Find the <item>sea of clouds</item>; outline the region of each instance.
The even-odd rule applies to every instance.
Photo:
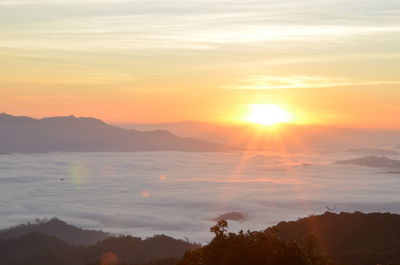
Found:
[[[0,229],[38,218],[55,216],[77,226],[145,237],[161,233],[180,238],[188,238],[193,241],[206,242],[212,237],[208,229],[220,215],[231,213],[225,216],[244,216],[229,222],[232,231],[243,229],[262,230],[283,220],[293,220],[313,214],[320,214],[327,211],[327,207],[336,211],[393,212],[400,213],[400,174],[383,167],[372,167],[347,164],[335,164],[336,161],[357,157],[353,151],[337,153],[316,153],[300,154],[248,152],[216,153],[152,152],[114,153],[54,153],[32,154],[0,154]],[[392,153],[390,159],[400,159],[399,155]]]

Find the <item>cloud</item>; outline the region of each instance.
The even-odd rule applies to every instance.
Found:
[[[300,75],[290,76],[279,76],[257,75],[259,76],[254,76],[245,80],[240,80],[239,83],[243,83],[238,85],[224,86],[223,88],[231,89],[254,90],[282,89],[299,88],[318,88],[329,87],[352,86],[386,85],[391,84],[400,84],[400,80],[398,81],[370,81],[350,80],[342,78],[334,78],[323,76],[304,76]]]
[[[399,152],[395,151],[397,150],[389,149],[374,147],[367,147],[365,148],[351,148],[346,150],[346,152],[363,154],[376,155],[399,155]]]
[[[3,15],[0,20],[4,25],[0,47],[13,47],[27,49],[70,49],[74,50],[137,49],[221,49],[228,45],[251,45],[248,50],[278,43],[285,46],[289,43],[312,43],[333,46],[347,44],[345,40],[352,40],[356,38],[373,41],[372,36],[383,36],[397,34],[400,30],[396,17],[387,12],[394,9],[391,5],[380,4],[376,13],[369,9],[373,2],[360,9],[350,9],[361,3],[357,1],[351,3],[348,9],[343,10],[343,6],[332,1],[284,1],[280,3],[273,1],[200,1],[164,1],[160,2],[142,1],[91,0],[87,1],[41,0],[33,1],[12,1],[2,1]],[[369,16],[373,24],[366,21],[363,16]],[[24,5],[34,5],[28,12]],[[343,14],[349,14],[343,19]]]
[[[313,163],[314,167],[298,167],[280,171],[266,171],[264,167],[252,163],[237,169],[238,164],[243,158],[242,153],[210,154],[193,154],[174,152],[140,152],[136,153],[85,153],[13,154],[0,156],[0,193],[0,214],[2,218],[0,227],[6,227],[39,218],[56,216],[70,223],[89,228],[141,236],[150,236],[157,233],[162,233],[181,238],[188,236],[192,240],[206,242],[211,236],[209,229],[213,222],[209,217],[216,217],[223,213],[228,213],[227,217],[235,219],[245,213],[252,217],[244,222],[232,222],[232,228],[236,231],[242,229],[260,230],[276,221],[291,220],[313,213],[325,211],[325,206],[336,204],[339,210],[384,210],[399,211],[398,202],[394,205],[399,189],[397,176],[382,175],[369,168],[356,169],[331,165],[336,157],[307,154],[307,160]],[[86,168],[87,177],[70,170],[76,163]],[[148,190],[153,195],[149,197],[141,197],[141,190]],[[280,154],[274,156],[266,155],[264,160],[279,159]],[[161,174],[169,175],[165,182],[158,179]],[[83,182],[74,180],[83,177],[87,180]],[[239,209],[235,214],[229,214],[232,209]],[[297,154],[293,159],[303,160]],[[60,182],[60,177],[65,177],[64,181]],[[326,160],[331,162],[320,163]]]
[[[367,74],[382,75],[379,71],[371,71],[371,67],[377,67],[376,61],[385,61],[385,76],[391,74],[393,79],[398,78],[392,69],[396,69],[400,55],[399,46],[400,19],[396,14],[398,7],[394,1],[355,0],[344,4],[340,1],[301,1],[295,0],[273,1],[256,1],[194,0],[136,1],[92,0],[87,1],[41,0],[0,1],[0,55],[5,59],[3,83],[58,83],[51,79],[64,80],[65,85],[77,85],[74,81],[80,79],[79,85],[87,86],[92,84],[108,86],[122,82],[133,90],[140,90],[145,87],[158,88],[171,81],[166,79],[176,80],[168,89],[186,89],[196,83],[201,89],[225,86],[242,89],[272,89],[284,87],[320,86],[353,85],[354,80],[309,80],[310,74],[329,76],[331,70],[349,61],[363,61],[354,64],[363,77]],[[233,78],[256,78],[263,73],[269,73],[268,85],[259,84],[252,80],[231,84]],[[385,84],[385,78],[376,77],[371,84]],[[192,78],[185,82],[181,76],[201,75],[201,79]],[[276,66],[273,73],[266,71],[272,65]],[[356,75],[347,70],[343,75]],[[369,81],[357,81],[362,85]],[[292,64],[300,64],[295,69]]]

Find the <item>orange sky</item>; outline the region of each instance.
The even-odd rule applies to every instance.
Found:
[[[400,38],[400,17],[395,15],[400,8],[396,1],[351,0],[344,5],[334,0],[308,1],[289,0],[275,1],[206,0],[181,2],[170,0],[155,4],[150,1],[134,0],[98,0],[76,1],[50,0],[14,1],[1,1],[0,8],[0,92],[0,112],[38,117],[59,115],[94,116],[109,122],[136,122],[145,123],[190,120],[213,122],[244,123],[251,104],[276,104],[290,112],[295,123],[327,124],[358,127],[400,127]]]

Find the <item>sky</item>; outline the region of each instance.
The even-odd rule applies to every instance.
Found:
[[[256,104],[273,104],[281,107],[293,115],[292,122],[302,124],[326,124],[339,126],[400,128],[400,2],[396,0],[262,0],[180,0],[0,0],[0,112],[37,117],[62,115],[91,116],[115,123],[137,122],[142,123],[174,122],[186,120],[232,123],[244,122],[250,106]]]

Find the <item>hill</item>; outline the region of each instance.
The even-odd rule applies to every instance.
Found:
[[[329,258],[322,254],[317,247],[313,238],[306,239],[302,243],[285,241],[280,239],[274,234],[269,234],[261,232],[249,231],[245,232],[233,233],[227,231],[228,225],[225,220],[219,220],[215,226],[211,227],[210,231],[216,234],[209,244],[197,249],[188,251],[178,263],[178,265],[331,265]]]
[[[181,258],[186,251],[199,247],[199,245],[185,241],[176,239],[163,235],[157,235],[144,239],[138,237],[126,236],[113,237],[109,234],[102,231],[88,230],[82,229],[66,223],[56,218],[48,220],[37,220],[34,222],[19,225],[6,229],[0,231],[0,264],[5,265],[73,265],[99,264],[103,255],[111,253],[117,257],[119,262],[133,264],[137,264],[146,263],[146,265],[158,264],[161,265],[171,265],[176,263],[179,258]]]
[[[85,251],[88,258],[88,260],[95,261],[105,253],[111,252],[117,256],[119,261],[122,262],[141,263],[153,260],[158,260],[171,257],[178,258],[182,257],[187,250],[193,249],[199,247],[199,245],[190,243],[186,241],[176,239],[163,235],[156,235],[152,237],[144,239],[137,237],[127,236],[123,236],[115,238],[110,238],[91,246],[88,246]]]
[[[166,265],[173,265],[188,250],[199,247],[199,245],[194,244],[162,235],[158,235],[150,238],[144,239],[128,236],[124,236],[107,239],[90,246],[76,246],[65,242],[55,237],[37,233],[30,233],[19,237],[6,240],[0,240],[0,264],[5,265],[73,265],[100,264],[103,256],[108,254],[117,257],[118,261],[124,264],[138,264],[142,263]]]
[[[54,237],[49,236],[37,233],[31,233],[21,237],[0,241],[0,264],[5,265],[64,265],[77,264],[75,265],[85,264],[86,259],[81,249],[75,246],[73,246]]]
[[[115,152],[138,151],[176,151],[199,152],[205,152],[228,151],[227,147],[222,145],[187,137],[179,137],[167,131],[159,130],[143,132],[131,129],[125,129],[107,124],[100,120],[93,118],[77,118],[73,116],[36,119],[28,117],[8,115],[4,113],[0,115],[0,153],[10,153],[15,152],[24,153],[47,152]]]
[[[63,221],[56,218],[53,218],[49,220],[45,219],[34,222],[23,224],[18,225],[4,230],[0,230],[0,239],[6,240],[7,239],[17,238],[32,233],[38,233],[59,238],[59,239],[71,244],[76,245],[89,245],[97,243],[97,242],[105,239],[111,237],[111,234],[106,233],[102,231],[88,230],[82,229],[66,223]]]
[[[322,215],[309,217],[290,222],[282,222],[275,226],[266,230],[267,233],[276,232],[283,240],[300,240],[311,234],[315,236],[322,251],[326,253],[331,257],[335,264],[342,265],[364,265],[389,264],[400,264],[400,215],[387,213],[374,213],[366,214],[358,212],[352,213],[342,213],[338,214],[327,212]]]
[[[101,265],[100,261],[104,255],[110,255],[117,258],[119,264],[174,265],[186,253],[185,257],[180,264],[201,264],[203,258],[208,260],[210,264],[246,264],[245,260],[252,260],[253,264],[270,264],[265,261],[275,257],[277,262],[272,264],[304,264],[304,259],[298,259],[297,253],[293,258],[299,263],[279,263],[278,261],[286,260],[288,253],[293,250],[302,256],[314,253],[311,258],[319,260],[325,260],[325,254],[332,260],[334,265],[400,265],[400,215],[387,213],[335,213],[327,212],[322,215],[312,216],[289,222],[282,222],[262,232],[240,232],[236,234],[227,232],[225,227],[220,225],[215,226],[211,229],[217,235],[209,244],[200,248],[200,245],[162,235],[158,235],[145,239],[129,236],[110,237],[91,245],[79,246],[68,243],[54,236],[47,235],[45,230],[41,233],[21,233],[20,237],[0,238],[0,264],[5,265]],[[85,234],[87,230],[76,228],[77,233]],[[57,219],[51,219],[57,223],[64,223]],[[219,220],[217,224],[222,224],[224,220]],[[30,227],[24,225],[16,227]],[[305,264],[319,264],[306,262]],[[309,253],[310,248],[315,249]]]

